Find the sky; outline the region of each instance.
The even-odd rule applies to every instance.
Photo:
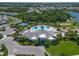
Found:
[[[79,0],[0,0],[0,2],[79,2]]]

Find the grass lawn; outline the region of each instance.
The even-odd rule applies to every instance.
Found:
[[[7,56],[8,54],[8,50],[5,46],[4,49],[3,54],[4,52],[3,56]]]
[[[68,56],[75,55],[79,55],[79,46],[75,43],[71,41],[62,41],[56,46],[51,46],[48,48],[45,49],[53,56],[54,54],[54,56],[58,56],[63,54]]]
[[[26,41],[24,42],[17,42],[21,45],[31,45],[31,42]]]

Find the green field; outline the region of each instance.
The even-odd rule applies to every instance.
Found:
[[[48,48],[45,49],[53,56],[66,55],[66,56],[79,55],[79,46],[75,43],[71,41],[62,41],[56,46],[51,46]]]

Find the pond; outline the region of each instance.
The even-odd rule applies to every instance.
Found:
[[[79,21],[79,13],[77,12],[69,12],[69,14],[73,17],[75,17],[73,18],[77,21]]]

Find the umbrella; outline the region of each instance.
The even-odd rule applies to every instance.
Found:
[[[46,35],[45,34],[41,34],[40,36],[39,34],[39,38],[46,38]]]
[[[36,40],[37,38],[38,37],[35,36],[31,37],[31,40]]]
[[[47,39],[51,40],[55,40],[55,38],[51,36]]]

